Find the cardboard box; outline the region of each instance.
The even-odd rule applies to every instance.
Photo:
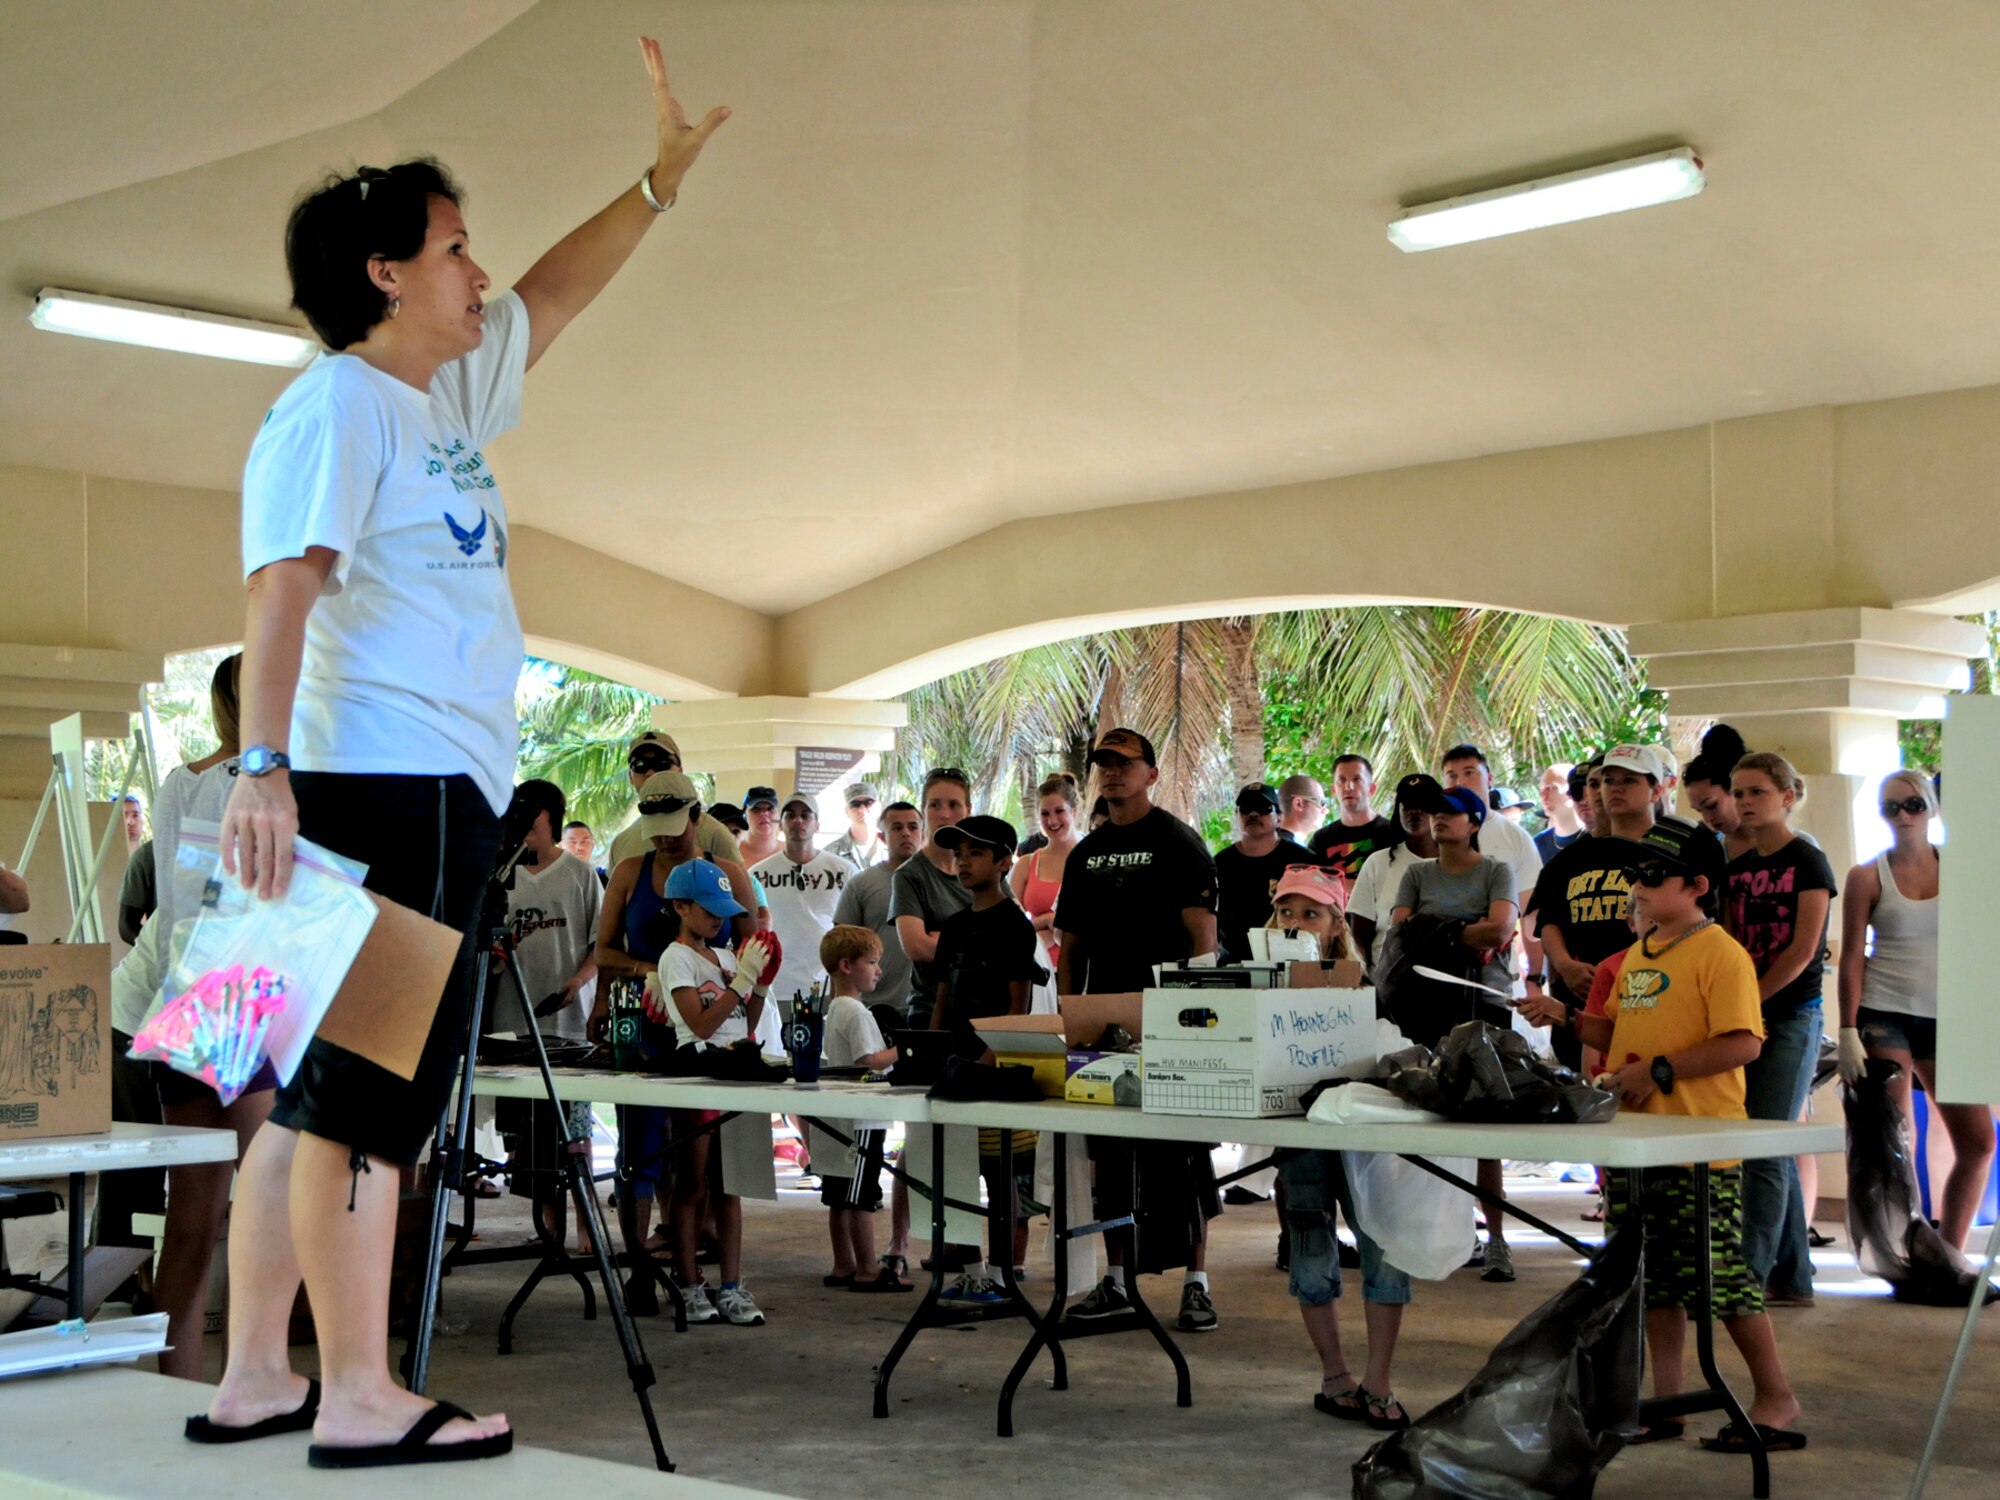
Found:
[[[1063,1097],[1069,1102],[1110,1106],[1117,1105],[1137,1106],[1141,1104],[1142,1071],[1140,1055],[1129,1053],[1100,1053],[1071,1051],[1068,1055],[1068,1073]]]
[[[982,1018],[974,1023],[975,1034],[993,1051],[997,1065],[1030,1068],[1044,1097],[1063,1099],[1066,1085],[1069,1049],[1060,1016],[1031,1015]]]
[[[1258,1118],[1303,1113],[1300,1094],[1322,1078],[1366,1076],[1375,1067],[1375,994],[1372,988],[1314,988],[1303,990],[1148,990],[1143,997],[1142,1106],[1150,1112]]]
[[[0,946],[0,1143],[40,1137],[106,1133],[111,1127],[111,1082],[110,951],[107,945],[58,945]]]

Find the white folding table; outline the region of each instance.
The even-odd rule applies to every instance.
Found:
[[[70,1319],[82,1317],[86,1230],[83,1181],[88,1174],[140,1168],[155,1169],[177,1165],[234,1160],[238,1141],[232,1130],[116,1122],[103,1134],[48,1137],[0,1143],[0,1182],[66,1176],[68,1181],[68,1267],[67,1308]],[[56,1296],[55,1289],[19,1279],[16,1287]]]

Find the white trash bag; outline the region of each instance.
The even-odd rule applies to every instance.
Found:
[[[1399,1156],[1387,1153],[1342,1151],[1358,1227],[1379,1244],[1388,1263],[1421,1280],[1443,1280],[1462,1266],[1474,1241],[1473,1196]],[[1472,1179],[1476,1166],[1470,1158],[1426,1158],[1445,1171],[1464,1180]]]

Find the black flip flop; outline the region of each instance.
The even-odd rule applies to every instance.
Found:
[[[875,1294],[907,1293],[914,1290],[913,1286],[896,1278],[885,1271],[868,1281],[854,1280],[848,1283],[847,1290],[854,1293]]]
[[[473,1420],[472,1414],[454,1404],[438,1401],[394,1444],[356,1446],[313,1444],[308,1449],[308,1465],[317,1468],[356,1468],[467,1461],[504,1455],[512,1450],[513,1434],[511,1430],[486,1438],[437,1445],[428,1442],[449,1419]]]
[[[1753,1451],[1748,1434],[1739,1424],[1731,1423],[1722,1428],[1715,1436],[1702,1438],[1699,1446],[1710,1451],[1742,1455]],[[1807,1447],[1807,1437],[1803,1433],[1755,1423],[1757,1433],[1767,1452],[1798,1451]]]
[[[855,1283],[855,1276],[851,1273],[846,1274],[828,1274],[823,1276],[822,1283],[825,1287],[835,1289],[852,1287]]]
[[[308,1391],[301,1405],[294,1411],[273,1416],[245,1426],[233,1426],[214,1422],[205,1415],[190,1416],[186,1421],[184,1435],[190,1441],[209,1444],[235,1443],[310,1429],[316,1420],[321,1394],[320,1382],[310,1378]]]

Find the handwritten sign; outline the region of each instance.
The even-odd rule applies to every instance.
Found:
[[[1367,1076],[1375,1065],[1375,996],[1372,988],[1240,991],[1152,990],[1143,1000],[1144,1107],[1157,1112],[1257,1117],[1301,1113],[1301,1093],[1325,1078]]]

